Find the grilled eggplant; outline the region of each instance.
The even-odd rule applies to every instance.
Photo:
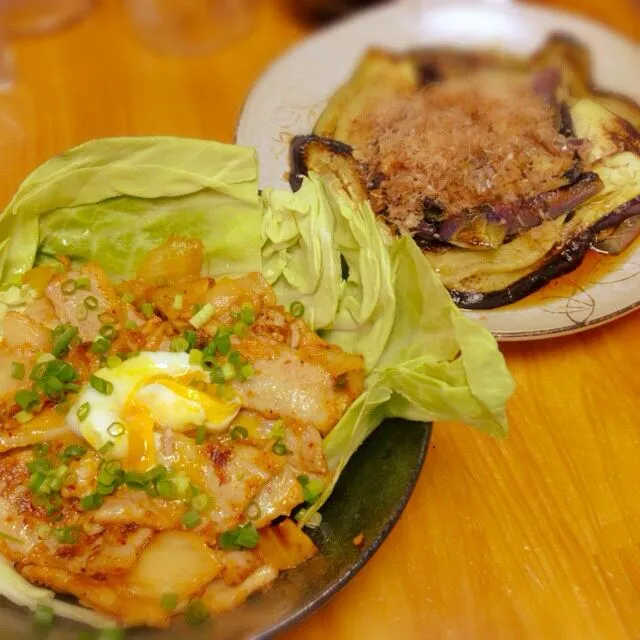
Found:
[[[488,52],[467,52],[421,49],[398,55],[375,50],[366,54],[351,81],[336,93],[317,122],[312,135],[294,137],[291,149],[291,183],[294,190],[309,171],[322,175],[330,184],[358,202],[368,197],[373,208],[395,232],[409,231],[426,255],[461,308],[490,309],[517,301],[553,279],[576,268],[593,245],[607,251],[606,240],[622,222],[627,244],[633,229],[640,229],[640,225],[625,222],[640,214],[640,137],[636,128],[640,123],[640,108],[628,98],[595,90],[590,76],[587,50],[567,37],[555,36],[530,59]],[[385,189],[390,162],[379,161],[379,140],[372,140],[362,125],[363,114],[373,113],[382,102],[418,94],[426,87],[457,81],[477,73],[491,73],[490,78],[512,78],[527,85],[549,108],[558,138],[544,141],[543,145],[559,144],[564,155],[562,162],[542,154],[537,163],[555,167],[543,183],[551,188],[463,207],[436,190],[422,192],[419,184],[420,220],[413,216],[411,225],[402,225],[403,203],[394,202]],[[554,178],[553,170],[565,169]]]

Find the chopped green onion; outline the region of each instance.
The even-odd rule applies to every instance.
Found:
[[[240,367],[238,372],[240,380],[243,381],[251,377],[256,373],[253,367],[250,363],[246,363]]]
[[[174,593],[165,593],[161,596],[160,603],[162,608],[170,613],[176,609],[178,602],[178,595]]]
[[[29,377],[32,380],[38,380],[42,378],[45,374],[47,370],[47,361],[38,362],[31,371]]]
[[[205,511],[212,503],[212,499],[207,495],[203,493],[197,495],[192,499],[191,504],[192,508],[196,511],[201,513]]]
[[[232,380],[236,376],[236,372],[235,368],[232,363],[226,361],[221,368],[222,376],[225,382]]]
[[[89,288],[90,284],[90,281],[88,277],[84,276],[83,277],[77,278],[75,282],[77,290],[78,289],[85,289]]]
[[[84,446],[75,444],[71,444],[66,447],[61,454],[61,458],[64,460],[75,459],[79,459],[85,454],[87,450]]]
[[[245,359],[240,352],[236,350],[232,350],[228,356],[228,361],[235,367],[239,367],[247,361]]]
[[[167,499],[171,499],[175,498],[177,494],[176,487],[173,481],[169,479],[164,478],[157,481],[156,486],[157,491],[159,496]]]
[[[98,453],[103,456],[111,450],[115,445],[115,443],[111,441],[108,441],[98,449]]]
[[[248,430],[244,427],[240,425],[237,425],[232,428],[230,432],[230,436],[232,440],[244,439],[248,438]]]
[[[116,323],[116,318],[111,313],[107,312],[104,312],[98,315],[98,319],[102,324],[111,325]]]
[[[88,511],[98,509],[102,505],[104,501],[104,497],[98,493],[94,493],[83,497],[80,501],[80,504],[83,510]]]
[[[189,364],[198,366],[202,364],[203,358],[203,352],[197,349],[192,349],[189,353]]]
[[[210,613],[205,604],[201,600],[195,599],[188,604],[184,614],[185,621],[190,625],[199,625],[210,617]]]
[[[89,403],[85,401],[78,409],[76,414],[79,421],[82,422],[88,417],[91,408]]]
[[[42,603],[38,603],[35,608],[33,616],[33,620],[34,624],[40,627],[51,627],[54,622],[54,613],[53,609],[49,606]]]
[[[202,425],[198,426],[198,427],[196,431],[195,440],[196,445],[200,445],[204,443],[206,438],[206,428]]]
[[[94,296],[87,296],[84,300],[84,306],[89,310],[95,310],[98,308],[99,304],[97,298]]]
[[[222,550],[236,550],[246,548],[251,549],[257,546],[259,539],[259,534],[252,521],[223,533],[218,537],[218,542]]]
[[[243,337],[247,335],[248,331],[247,325],[243,321],[239,321],[234,324],[233,329],[233,334],[238,337]]]
[[[123,303],[128,304],[132,303],[134,300],[134,296],[131,292],[127,292],[122,295],[121,299]]]
[[[246,517],[250,520],[254,521],[259,519],[261,515],[261,510],[259,506],[256,501],[251,501],[245,509],[244,513]]]
[[[175,337],[171,342],[170,347],[171,351],[176,352],[186,352],[189,346],[187,340],[183,337]]]
[[[12,362],[11,375],[12,379],[21,380],[25,377],[25,364],[18,362]]]
[[[23,389],[16,392],[15,397],[15,401],[21,408],[21,409],[26,411],[30,409],[35,407],[39,402],[40,398],[38,394],[31,390]]]
[[[225,382],[225,378],[221,367],[217,365],[212,365],[210,372],[210,379],[212,383],[217,384],[221,384]]]
[[[255,321],[255,311],[253,307],[250,303],[246,303],[242,305],[241,312],[241,319],[245,325],[252,325]]]
[[[41,457],[45,456],[49,453],[50,445],[45,442],[40,442],[35,445],[33,449],[34,455],[37,457]]]
[[[194,510],[190,510],[185,513],[182,517],[181,521],[184,527],[191,529],[195,527],[200,524],[201,520],[201,516],[198,512]]]
[[[33,419],[34,415],[30,412],[26,411],[22,411],[18,412],[14,417],[16,421],[20,424],[24,424],[28,422]]]
[[[229,334],[224,333],[216,336],[215,341],[218,352],[222,355],[227,355],[231,350],[231,342]]]
[[[127,471],[125,475],[125,482],[129,488],[138,489],[144,488],[148,481],[145,474],[140,472],[134,471]]]
[[[172,309],[178,311],[182,309],[183,303],[183,296],[180,294],[176,294],[174,297],[172,304]]]
[[[56,493],[52,493],[46,497],[45,508],[48,515],[50,515],[59,510],[62,504],[62,497]]]
[[[195,347],[197,340],[197,336],[196,332],[188,330],[183,333],[184,338],[187,340],[188,344],[188,349],[191,350]]]
[[[53,341],[52,354],[57,357],[67,350],[72,340],[76,338],[78,334],[78,328],[73,326],[66,326],[64,329]]]
[[[103,354],[109,351],[111,347],[111,342],[104,337],[101,336],[96,338],[96,339],[92,344],[90,349],[93,353],[98,354]]]
[[[49,459],[43,458],[36,458],[27,463],[27,469],[32,473],[43,473],[45,474],[52,470],[52,464]]]
[[[89,380],[90,386],[100,393],[104,395],[111,395],[113,391],[113,384],[109,381],[99,377],[95,375],[91,375]]]
[[[148,303],[143,303],[140,308],[140,310],[146,318],[151,318],[154,314],[154,308],[152,304],[147,302]]]
[[[83,320],[87,318],[88,316],[88,310],[83,306],[78,306],[75,311],[75,315],[78,320]]]
[[[157,465],[145,473],[146,478],[150,481],[155,481],[167,478],[168,474],[168,470],[165,466],[161,465]]]
[[[272,447],[272,452],[277,455],[282,456],[292,452],[287,448],[283,438],[278,438]]]
[[[303,316],[305,311],[305,307],[303,303],[299,301],[293,301],[290,306],[290,312],[295,318],[299,318]]]
[[[73,527],[62,527],[60,528],[54,528],[53,533],[54,537],[60,542],[64,544],[77,544],[79,537],[79,532],[77,528]]]
[[[99,330],[100,335],[104,338],[108,340],[113,340],[117,335],[117,331],[116,327],[112,324],[103,324]]]
[[[125,430],[125,426],[120,422],[113,422],[107,429],[108,434],[113,437],[118,437],[124,434]]]
[[[69,295],[73,294],[76,290],[77,286],[76,281],[72,279],[67,279],[69,280],[64,281],[61,286],[61,290],[64,295]]]
[[[317,478],[309,479],[309,477],[305,475],[301,475],[297,477],[298,481],[302,487],[305,502],[309,504],[315,503],[322,494],[324,490],[324,482]]]
[[[206,303],[202,308],[197,311],[191,318],[189,322],[194,328],[199,329],[207,323],[213,316],[215,312],[213,305],[210,303]]]
[[[112,369],[122,364],[122,360],[119,356],[111,355],[113,356],[108,356],[107,361],[107,367],[111,369]]]
[[[132,320],[127,320],[124,325],[125,329],[129,330],[130,331],[136,330],[139,326]]]

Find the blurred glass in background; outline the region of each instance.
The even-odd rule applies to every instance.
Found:
[[[159,52],[184,55],[205,53],[229,44],[247,33],[253,21],[254,0],[125,0],[130,17],[139,36],[144,43]]]
[[[15,36],[45,33],[67,25],[85,15],[91,8],[94,0],[0,0],[0,27],[6,35]]]

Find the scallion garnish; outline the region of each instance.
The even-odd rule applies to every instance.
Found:
[[[197,427],[195,438],[195,442],[198,446],[204,443],[206,438],[206,428],[202,425],[201,425]]]
[[[61,284],[61,292],[65,295],[69,295],[73,294],[76,290],[77,286],[76,281],[72,279],[68,279]]]
[[[172,304],[172,309],[178,311],[182,309],[183,303],[183,296],[180,294],[176,294],[174,297]]]
[[[75,459],[79,459],[85,454],[87,450],[83,445],[72,444],[65,447],[60,457],[64,460]]]
[[[113,437],[118,437],[124,434],[125,430],[125,426],[120,422],[112,422],[107,429],[108,434]]]
[[[99,508],[104,502],[104,497],[98,493],[94,493],[83,497],[80,501],[80,506],[86,511],[94,510]]]
[[[111,395],[113,391],[113,383],[100,377],[92,374],[89,379],[90,386],[100,393],[104,395]]]
[[[299,301],[293,301],[290,306],[290,312],[295,318],[299,318],[303,316],[305,311],[305,307],[303,303]]]
[[[23,389],[16,392],[15,397],[15,402],[19,405],[22,410],[27,411],[33,408],[38,404],[40,399],[39,395],[35,392],[27,389]]]
[[[187,340],[183,337],[180,336],[175,338],[171,341],[170,346],[171,351],[176,352],[186,352],[189,346]]]
[[[199,366],[203,363],[203,352],[197,349],[191,349],[189,353],[189,364]]]
[[[18,362],[12,362],[11,369],[11,375],[12,379],[21,380],[25,377],[25,364]]]
[[[116,323],[116,319],[114,315],[108,312],[104,312],[98,315],[98,320],[103,324],[108,325],[112,325]]]
[[[317,478],[309,479],[309,477],[305,475],[301,475],[297,477],[298,481],[302,487],[305,502],[309,504],[315,503],[321,495],[324,490],[324,482]]]
[[[20,424],[25,424],[33,419],[34,415],[30,412],[26,411],[23,410],[15,414],[14,419]]]
[[[241,319],[245,325],[252,325],[255,321],[255,311],[253,307],[250,303],[246,303],[242,305],[241,312]]]
[[[52,353],[56,358],[68,349],[72,340],[78,336],[78,328],[67,324],[62,331],[57,334],[53,339]]]
[[[81,423],[88,417],[91,408],[89,403],[85,402],[79,407],[76,413],[78,419]]]
[[[132,320],[127,320],[124,325],[125,329],[129,330],[130,331],[136,330],[139,326]]]
[[[257,545],[259,540],[259,534],[252,521],[223,533],[218,537],[218,542],[222,550],[254,549]]]
[[[140,310],[147,319],[151,318],[154,314],[154,308],[152,304],[147,302],[148,303],[144,303],[140,306]]]
[[[77,278],[75,282],[77,290],[78,289],[85,289],[89,288],[90,284],[90,280],[87,276],[84,276]]]
[[[90,349],[93,353],[98,354],[103,354],[109,351],[111,347],[111,342],[104,337],[101,336],[96,338],[92,344]]]
[[[111,355],[113,356],[108,356],[106,363],[108,368],[112,369],[122,364],[122,360],[119,356]]]
[[[174,593],[165,593],[161,596],[160,603],[162,608],[169,612],[175,611],[178,603],[178,595]]]
[[[244,439],[248,438],[248,430],[244,427],[240,425],[235,425],[230,431],[230,436],[232,440]]]
[[[36,626],[41,627],[51,627],[54,622],[54,613],[53,609],[49,606],[42,603],[38,603],[34,609],[33,618],[33,622]]]
[[[211,505],[212,501],[209,496],[203,493],[201,493],[192,498],[191,505],[194,510],[200,513],[204,512]]]
[[[201,523],[201,517],[198,512],[194,510],[190,510],[185,513],[182,517],[181,521],[184,527],[188,529],[192,529]]]
[[[233,326],[233,335],[239,337],[243,337],[247,335],[248,331],[247,325],[241,321],[237,321]]]
[[[108,340],[113,340],[117,335],[117,331],[116,327],[112,324],[103,324],[99,330],[100,336]]]
[[[126,292],[122,295],[121,299],[123,303],[128,304],[132,303],[135,300],[134,295],[130,292]]]
[[[242,382],[243,381],[249,378],[255,374],[255,371],[253,367],[250,363],[245,363],[239,368],[238,372],[238,376]]]
[[[227,382],[235,378],[236,374],[236,370],[232,363],[227,362],[222,365],[221,369],[223,381]]]
[[[176,497],[177,493],[176,487],[172,480],[164,478],[157,481],[156,486],[157,491],[159,496],[168,499],[172,499]]]
[[[195,625],[200,624],[209,618],[210,613],[205,604],[201,600],[195,599],[188,604],[184,614],[185,621],[190,625]]]
[[[282,456],[291,453],[291,452],[286,446],[285,442],[283,438],[278,438],[271,448],[272,452],[277,455]]]
[[[213,316],[215,312],[213,305],[210,303],[206,303],[198,312],[193,315],[189,322],[194,328],[199,329],[207,323]]]
[[[251,501],[245,509],[244,513],[246,517],[250,520],[254,521],[259,519],[261,515],[261,510],[259,506],[256,501]]]
[[[95,310],[98,308],[99,304],[97,298],[94,296],[87,296],[84,300],[84,306],[89,310]]]
[[[54,528],[52,532],[55,538],[60,542],[64,544],[77,544],[79,537],[79,530],[75,527],[63,527],[59,528]]]

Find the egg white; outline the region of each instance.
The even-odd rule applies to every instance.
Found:
[[[162,380],[181,378],[189,375],[208,381],[208,373],[198,365],[190,364],[188,353],[160,352],[142,352],[137,356],[127,360],[113,368],[102,368],[93,374],[111,383],[113,387],[111,395],[105,395],[87,384],[79,394],[67,417],[67,421],[74,432],[83,438],[98,451],[108,443],[113,443],[107,454],[110,458],[125,459],[129,454],[132,437],[141,436],[135,429],[144,430],[144,426],[133,421],[127,422],[124,411],[133,401],[146,419],[152,419],[156,427],[184,431],[203,424],[208,430],[219,431],[227,427],[240,410],[240,401],[213,398],[185,385],[167,382],[163,385]],[[125,432],[116,436],[109,433],[109,427],[115,423],[122,423]],[[79,408],[86,404],[89,406],[89,413],[82,421],[78,416]],[[154,447],[153,440],[146,434],[150,447]]]

